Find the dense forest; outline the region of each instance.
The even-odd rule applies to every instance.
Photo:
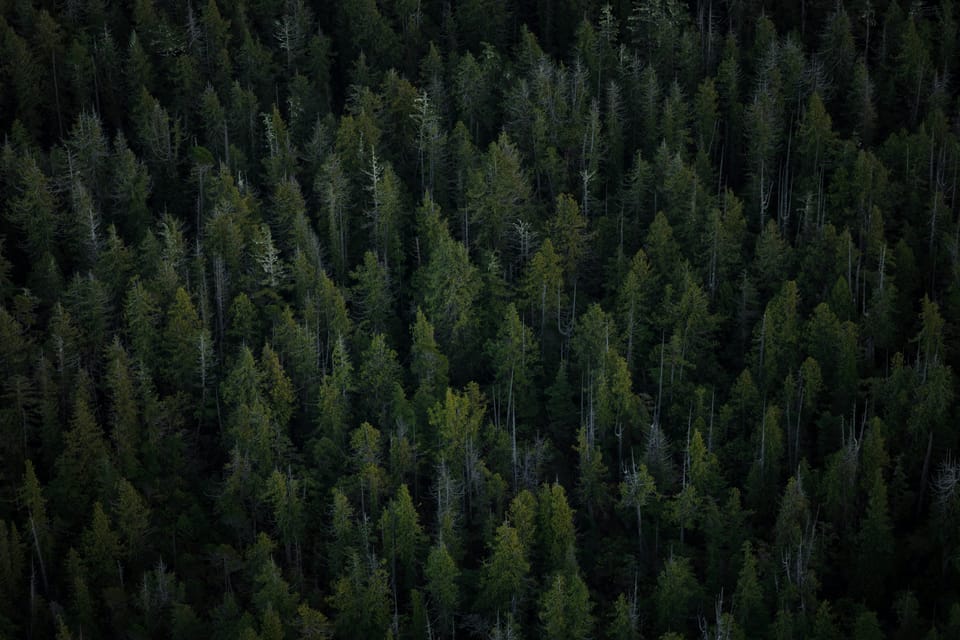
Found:
[[[960,364],[960,91],[960,8],[951,1],[575,0],[244,0],[0,0],[0,638],[427,639],[873,639],[960,638],[960,440],[956,370]]]

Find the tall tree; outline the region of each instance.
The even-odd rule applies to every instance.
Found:
[[[481,573],[480,586],[480,597],[484,607],[505,616],[508,612],[515,615],[518,610],[525,595],[530,567],[528,552],[521,543],[516,529],[505,522],[497,528],[494,540],[491,546],[491,555],[484,563]]]
[[[430,596],[431,602],[439,621],[439,632],[446,637],[451,637],[455,634],[456,616],[460,600],[460,589],[458,583],[460,571],[442,540],[431,549],[428,555],[424,571],[427,582],[427,591]]]
[[[892,524],[890,520],[886,484],[881,473],[877,470],[868,494],[867,507],[861,526],[858,538],[858,582],[863,593],[870,602],[878,602],[882,596],[885,576],[889,575],[893,558],[894,545]]]
[[[566,574],[560,571],[551,578],[549,589],[542,595],[539,617],[543,627],[544,637],[550,640],[579,640],[589,637],[592,626],[591,605],[586,585],[577,573]]]
[[[664,631],[676,631],[681,634],[690,627],[690,619],[691,611],[698,594],[699,586],[693,572],[688,558],[682,557],[676,557],[668,560],[658,576],[656,595],[656,617],[658,628]]]

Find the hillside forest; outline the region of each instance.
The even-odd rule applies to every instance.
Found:
[[[0,0],[0,638],[284,640],[346,639],[899,640],[960,638],[960,433],[957,422],[960,355],[960,8],[951,0],[611,0],[239,0]]]

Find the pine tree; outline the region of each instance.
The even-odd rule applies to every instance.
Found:
[[[20,503],[26,512],[25,531],[31,540],[32,556],[35,555],[45,590],[49,588],[47,569],[47,565],[53,561],[50,555],[53,543],[51,527],[46,508],[47,501],[43,494],[43,490],[37,478],[33,463],[29,458],[26,462],[24,478],[18,496]]]
[[[573,518],[573,511],[568,504],[565,491],[559,483],[542,485],[538,494],[537,506],[537,534],[539,551],[542,555],[540,564],[547,573],[561,572],[568,576],[575,574],[577,566],[575,551],[576,542]]]
[[[486,412],[485,401],[476,383],[470,383],[462,393],[448,388],[443,401],[435,404],[428,412],[428,422],[435,440],[438,457],[451,471],[456,481],[464,483],[464,488],[472,492],[476,489],[477,471],[471,453],[478,444]]]
[[[641,547],[643,544],[643,536],[642,517],[643,511],[649,502],[657,498],[656,482],[647,469],[646,465],[642,463],[638,466],[632,461],[632,466],[624,471],[624,479],[620,485],[621,499],[620,503],[623,508],[633,510],[636,516],[638,537]]]
[[[580,640],[589,637],[592,626],[591,610],[592,606],[586,585],[576,572],[571,573],[557,572],[550,580],[550,586],[541,599],[539,618],[543,627],[544,637],[550,640]]]
[[[504,132],[488,149],[486,158],[481,167],[470,175],[467,191],[467,205],[471,223],[478,228],[478,239],[480,246],[498,252],[507,265],[512,265],[515,259],[523,259],[522,246],[519,252],[513,249],[508,243],[511,227],[529,221],[532,195],[528,179],[523,169],[518,149]],[[468,233],[464,240],[468,247],[473,242]]]
[[[323,376],[320,388],[317,425],[319,436],[332,438],[335,442],[341,439],[348,430],[350,413],[350,398],[355,389],[355,383],[353,377],[353,367],[350,361],[345,341],[341,335],[334,343],[330,373]]]
[[[460,354],[462,359],[470,353],[476,336],[478,317],[475,307],[480,294],[481,286],[478,270],[471,261],[465,246],[450,236],[443,223],[439,223],[439,229],[427,228],[419,235],[425,240],[430,236],[428,261],[418,270],[414,280],[424,312],[434,325],[440,342],[446,352]]]
[[[931,68],[929,53],[921,35],[918,30],[915,17],[911,14],[901,37],[895,75],[898,92],[904,113],[912,125],[919,119],[921,101],[924,96],[923,89],[924,81]]]
[[[400,179],[389,162],[381,167],[377,162],[376,154],[372,154],[371,167],[368,173],[369,184],[368,189],[373,204],[367,212],[368,226],[371,233],[372,245],[387,269],[392,269],[394,273],[401,273],[403,266],[403,256],[400,234],[403,224],[404,199]],[[408,117],[401,120],[401,124],[405,124],[412,119]],[[394,134],[398,133],[394,127]]]
[[[56,210],[58,203],[47,177],[33,157],[27,156],[19,161],[19,173],[17,183],[17,197],[11,199],[7,215],[9,220],[20,227],[22,231],[25,248],[36,266],[45,256],[53,256],[56,251],[55,238],[62,224]]]
[[[638,615],[635,602],[629,602],[623,593],[617,596],[608,629],[608,637],[614,640],[636,640],[640,637],[638,626],[639,626]]]
[[[382,455],[381,433],[368,423],[364,422],[350,434],[349,443],[352,455],[351,460],[353,468],[356,472],[360,495],[361,510],[364,520],[368,517],[376,518],[380,511],[380,500],[386,489],[386,474],[381,465]]]
[[[116,466],[124,477],[135,477],[139,469],[138,455],[140,446],[139,433],[140,427],[134,382],[127,354],[117,337],[110,348],[110,363],[108,369],[108,383],[111,394],[111,438],[115,453]]]
[[[733,597],[733,610],[736,621],[746,633],[762,633],[767,627],[766,611],[763,599],[763,591],[759,578],[758,563],[751,544],[749,540],[744,542],[742,550],[743,560],[737,581],[737,587]]]
[[[189,294],[181,287],[176,290],[175,299],[167,313],[167,322],[164,332],[165,360],[167,380],[175,387],[191,391],[203,385],[208,368],[213,365],[212,339],[203,325]]]
[[[42,85],[37,81],[45,75],[40,69],[44,68],[38,64],[27,41],[4,21],[2,36],[0,40],[4,62],[3,70],[11,89],[11,107],[21,120],[21,125],[35,135],[39,130],[39,117],[42,112],[43,97],[40,90]]]
[[[530,569],[527,550],[523,547],[516,529],[505,522],[497,528],[491,551],[490,557],[485,561],[481,571],[480,586],[481,601],[486,609],[505,615],[509,612],[515,614],[524,598]]]
[[[11,626],[18,617],[16,594],[20,593],[24,585],[27,546],[22,540],[15,524],[0,520],[0,622],[5,626]]]
[[[397,360],[397,353],[387,345],[385,336],[379,333],[374,335],[369,347],[364,353],[359,372],[359,377],[362,382],[360,388],[367,416],[384,426],[392,425],[401,412],[404,394],[401,384],[401,368]]]
[[[113,530],[101,503],[98,501],[94,503],[92,521],[88,529],[83,532],[82,539],[82,552],[89,575],[90,580],[95,584],[103,584],[112,583],[117,575],[118,562],[120,555],[120,541],[117,533]]]
[[[419,518],[406,484],[401,484],[394,499],[385,508],[380,520],[380,526],[385,554],[392,578],[394,591],[401,585],[409,587],[415,578],[415,565],[418,547],[423,536],[423,532],[419,522]]]
[[[122,477],[118,483],[115,510],[115,518],[119,535],[120,549],[125,560],[132,563],[143,563],[150,529],[151,511],[143,497],[132,484]]]
[[[682,557],[675,557],[668,560],[658,576],[656,593],[655,598],[657,627],[663,631],[677,631],[681,633],[690,627],[689,620],[694,602],[698,595],[699,586],[694,575],[688,558]]]
[[[319,194],[327,221],[328,237],[328,245],[336,272],[341,276],[345,274],[349,263],[350,229],[347,212],[350,205],[350,185],[339,157],[332,153],[323,166],[314,186],[314,191]]]
[[[329,599],[330,603],[337,613],[335,623],[338,637],[380,638],[385,636],[390,620],[389,588],[386,573],[378,562],[370,562],[353,552],[350,557],[346,573],[336,580],[333,592]]]
[[[430,549],[424,571],[427,582],[426,589],[429,595],[432,606],[439,620],[439,631],[446,637],[452,637],[454,633],[458,608],[460,601],[460,589],[458,583],[460,576],[460,571],[445,545],[442,541]]]
[[[259,366],[261,390],[271,417],[279,429],[286,430],[294,411],[294,387],[281,362],[278,354],[268,343],[262,350]]]
[[[885,591],[886,576],[891,573],[894,551],[893,527],[890,518],[887,496],[887,486],[879,469],[874,472],[874,479],[869,491],[866,512],[861,522],[858,540],[858,554],[859,558],[857,576],[862,592],[869,602],[880,602]]]
[[[497,425],[512,429],[516,434],[516,422],[518,410],[521,421],[538,413],[537,400],[535,393],[540,350],[531,330],[522,322],[515,306],[511,303],[507,306],[495,338],[487,343],[485,350],[494,374],[494,383],[490,394],[494,405],[494,418]]]
[[[391,325],[395,297],[394,288],[387,265],[372,252],[367,251],[364,255],[362,264],[350,274],[356,283],[352,289],[353,297],[359,311],[358,325],[362,330],[374,333],[386,332]]]
[[[109,483],[112,472],[107,447],[102,429],[97,423],[84,390],[79,390],[75,402],[69,430],[64,433],[64,448],[56,462],[55,495],[58,508],[69,517],[78,517],[80,513],[87,512],[96,496],[101,495]]]
[[[635,368],[635,355],[649,352],[652,326],[649,307],[652,303],[655,291],[653,277],[650,270],[650,263],[642,249],[636,253],[631,261],[629,269],[618,293],[618,312],[626,346],[625,358],[628,364]]]
[[[301,604],[298,608],[299,619],[298,624],[302,640],[325,640],[330,637],[330,630],[331,624],[327,617],[322,613],[312,608],[306,604]]]
[[[567,298],[560,256],[556,251],[551,240],[547,238],[529,261],[521,286],[523,297],[523,307],[525,311],[531,313],[534,319],[534,326],[538,326],[542,339],[548,326],[561,331],[561,312],[566,310]]]
[[[414,403],[422,414],[436,402],[440,400],[448,385],[448,360],[440,350],[434,336],[434,328],[422,311],[418,306],[415,321],[411,328],[411,351],[410,372],[418,384],[414,397]]]
[[[880,640],[885,637],[875,612],[867,610],[861,613],[854,621],[852,638],[855,640]]]

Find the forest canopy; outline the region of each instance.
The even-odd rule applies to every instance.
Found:
[[[0,638],[285,640],[331,638],[748,639],[960,638],[960,432],[957,427],[960,317],[960,24],[954,1],[572,0],[337,0],[153,0],[0,2]]]

